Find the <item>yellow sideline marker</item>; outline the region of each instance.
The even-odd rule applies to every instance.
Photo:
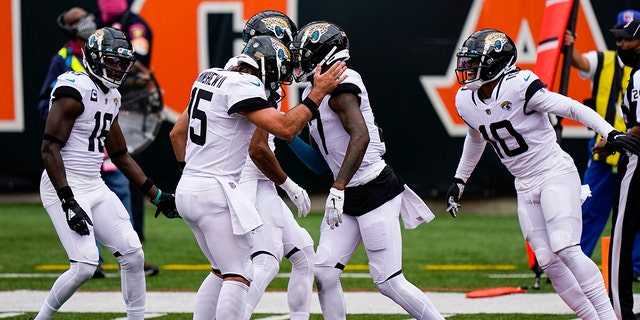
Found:
[[[503,271],[516,270],[518,266],[514,265],[427,265],[422,267],[423,270],[434,271],[468,271],[489,270],[498,270]]]
[[[518,269],[516,265],[426,265],[421,267],[422,270],[433,271],[470,271],[489,270],[510,271]],[[161,270],[184,271],[210,270],[211,266],[207,264],[168,264],[160,266]],[[70,266],[67,264],[52,264],[48,265],[36,265],[34,269],[38,271],[60,271],[67,270]],[[354,264],[345,266],[345,271],[369,271],[368,265],[364,264]],[[103,264],[102,267],[105,270],[118,270],[118,264]]]

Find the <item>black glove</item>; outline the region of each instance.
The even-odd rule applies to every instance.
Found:
[[[627,152],[631,153],[635,155],[640,155],[640,137],[633,134],[625,134],[616,130],[612,130],[607,136],[607,141],[613,148],[615,150],[622,153]]]
[[[91,220],[84,210],[81,208],[74,198],[62,199],[62,207],[65,213],[66,219],[70,229],[83,236],[89,235],[90,233],[89,229],[87,224],[94,226]]]
[[[170,193],[165,193],[158,189],[159,196],[151,200],[151,203],[157,207],[154,217],[155,218],[159,217],[160,212],[168,218],[171,219],[177,218],[181,218],[176,208],[175,199],[174,195]]]
[[[461,205],[459,204],[459,200],[462,195],[464,190],[465,182],[461,179],[454,177],[453,182],[448,191],[446,196],[447,202],[447,206],[446,210],[452,215],[456,219],[458,210]]]

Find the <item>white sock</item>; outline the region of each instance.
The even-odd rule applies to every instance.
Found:
[[[122,293],[126,305],[127,319],[130,320],[140,320],[144,319],[145,304],[146,296],[146,280],[144,270],[144,254],[142,249],[117,257],[120,266]]]
[[[267,254],[259,254],[252,259],[253,269],[254,270],[253,279],[249,288],[246,299],[247,303],[244,315],[244,319],[249,320],[254,310],[264,293],[268,285],[276,276],[279,269],[279,263],[274,256]]]
[[[218,301],[215,319],[242,319],[246,306],[246,297],[249,286],[237,281],[225,280],[223,282]]]
[[[399,305],[406,311],[418,320],[427,319],[437,319],[444,320],[444,317],[440,314],[427,296],[420,290],[404,278],[403,274],[402,273],[377,285],[380,292],[384,295],[390,298]]]
[[[69,270],[66,271],[60,275],[54,283],[45,301],[41,307],[36,317],[39,320],[49,320],[69,298],[75,293],[78,288],[92,277],[96,269],[96,266],[83,263],[71,262]]]
[[[210,320],[215,318],[217,304],[223,281],[220,277],[211,272],[205,279],[200,286],[195,297],[195,304],[193,316],[193,320]]]
[[[312,245],[301,249],[289,257],[292,264],[292,268],[287,291],[288,304],[290,311],[290,320],[304,320],[309,319],[312,294],[313,290],[314,268],[314,258],[315,254]]]
[[[315,279],[318,291],[319,300],[324,319],[327,320],[344,320],[346,317],[346,306],[343,292],[340,281],[340,277],[342,270],[333,267],[319,266],[316,265],[314,271]]]

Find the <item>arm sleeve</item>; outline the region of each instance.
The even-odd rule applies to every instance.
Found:
[[[536,111],[549,113],[557,115],[577,121],[599,133],[603,136],[607,136],[608,133],[615,129],[612,125],[608,123],[600,115],[590,108],[573,99],[557,93],[542,89],[535,93],[529,101],[528,108]]]
[[[464,143],[462,154],[454,177],[461,179],[466,182],[475,168],[483,153],[486,143],[482,138],[479,132],[469,127]]]
[[[305,142],[300,138],[296,135],[292,141],[288,143],[289,146],[299,159],[311,170],[316,174],[320,174],[327,170],[328,165],[320,153],[310,145]]]

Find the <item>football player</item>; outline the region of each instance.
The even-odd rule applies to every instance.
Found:
[[[125,207],[114,192],[110,191],[99,174],[105,149],[113,162],[158,208],[156,215],[161,212],[169,218],[179,217],[175,207],[175,200],[172,194],[161,192],[127,153],[126,143],[118,122],[118,112],[121,105],[121,96],[117,89],[125,80],[135,60],[131,43],[122,31],[112,28],[103,28],[96,31],[88,38],[84,50],[84,65],[87,73],[69,71],[60,75],[52,91],[50,110],[46,121],[41,151],[45,170],[42,175],[40,188],[43,205],[50,217],[70,262],[70,269],[59,275],[35,319],[39,320],[50,319],[81,285],[91,278],[98,265],[99,254],[95,243],[96,239],[114,255],[120,265],[121,280],[128,319],[144,319],[145,293],[144,254]]]
[[[340,280],[341,273],[360,244],[363,243],[369,260],[370,273],[377,288],[384,295],[392,299],[416,319],[444,319],[424,293],[402,275],[402,241],[399,217],[401,211],[406,228],[413,228],[419,224],[433,219],[433,214],[420,198],[411,191],[382,158],[386,148],[374,118],[366,88],[359,73],[351,69],[347,69],[348,78],[336,88],[323,97],[314,118],[308,124],[312,142],[318,146],[320,153],[333,173],[334,180],[326,202],[324,217],[315,262],[315,276],[323,317],[330,320],[346,318],[346,307]],[[343,29],[333,23],[316,20],[300,29],[292,45],[294,57],[297,65],[293,75],[298,82],[310,82],[302,96],[308,98],[320,84],[313,78],[320,68],[327,69],[349,58],[349,40]]]
[[[487,143],[491,145],[502,162],[515,178],[515,188],[517,192],[518,215],[523,235],[533,250],[540,265],[563,300],[581,319],[616,319],[605,289],[602,276],[596,264],[584,254],[580,247],[581,225],[581,185],[579,175],[573,160],[556,142],[556,135],[548,117],[549,113],[576,120],[604,136],[612,148],[620,152],[640,153],[640,139],[618,132],[593,110],[568,97],[546,90],[544,85],[532,71],[516,69],[517,49],[514,42],[503,32],[493,29],[483,29],[470,35],[457,53],[457,74],[459,83],[464,85],[457,93],[455,101],[458,113],[468,126],[461,158],[455,173],[453,182],[447,194],[448,210],[452,215],[456,216],[465,184],[479,160]]]
[[[273,108],[273,103],[267,100],[265,89],[277,90],[282,83],[289,81],[292,69],[291,56],[288,47],[275,37],[263,35],[251,38],[238,58],[237,65],[229,69],[213,68],[202,71],[194,82],[188,107],[175,124],[170,134],[177,160],[186,162],[176,193],[176,202],[184,219],[192,230],[201,249],[213,267],[213,271],[203,282],[198,291],[193,319],[243,319],[247,302],[246,297],[253,275],[250,257],[253,237],[260,237],[262,221],[254,204],[239,185],[240,176],[248,155],[248,146],[256,126],[288,141],[300,131],[316,110],[322,97],[333,89],[346,78],[342,74],[346,68],[345,63],[338,64],[324,73],[317,72],[316,80],[320,85],[301,104],[284,114]]]
[[[307,231],[296,222],[291,211],[279,196],[274,183],[284,190],[297,208],[299,217],[305,217],[310,212],[310,200],[307,192],[285,174],[274,154],[275,146],[273,135],[257,127],[249,144],[249,155],[240,178],[240,185],[254,203],[263,221],[262,232],[254,233],[251,254],[253,265],[253,279],[247,297],[247,308],[243,319],[248,320],[267,287],[277,274],[283,257],[291,260],[291,270],[287,294],[288,303],[290,310],[290,320],[309,319],[311,300],[313,289],[313,269],[314,253],[313,240]],[[255,36],[264,35],[274,36],[288,46],[297,32],[296,24],[286,15],[276,10],[265,10],[251,17],[243,29],[243,39],[245,43]],[[282,90],[273,91],[268,88],[266,94],[280,111]],[[237,59],[233,58],[230,61],[231,65]]]

